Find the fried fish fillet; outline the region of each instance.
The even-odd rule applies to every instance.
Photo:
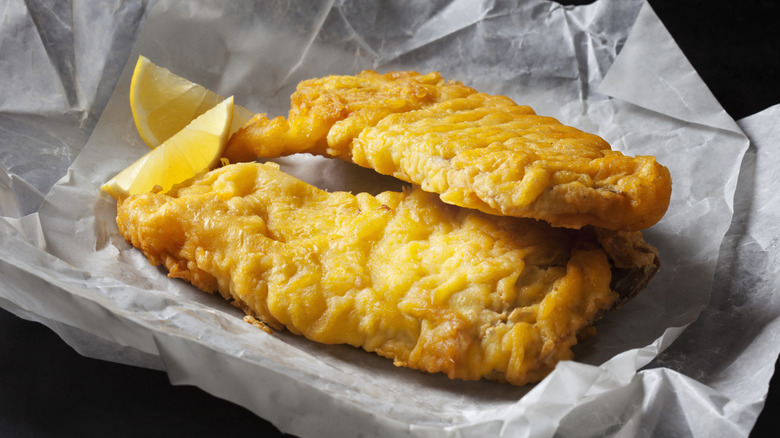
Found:
[[[616,230],[641,230],[658,222],[668,207],[671,191],[671,173],[651,156],[628,157],[614,150],[601,138],[562,124],[553,118],[536,115],[530,107],[517,105],[509,98],[481,93],[458,82],[446,81],[437,73],[393,72],[382,75],[372,71],[365,71],[355,76],[330,76],[301,82],[292,97],[292,105],[287,119],[280,117],[269,120],[265,114],[257,116],[231,138],[225,155],[233,162],[275,157],[304,152],[343,159],[421,186],[424,190],[439,194],[443,202],[481,210],[491,214],[542,219],[556,226],[575,228],[590,225]]]
[[[540,380],[561,360],[571,358],[577,334],[610,309],[637,292],[659,267],[656,250],[642,240],[640,232],[555,228],[541,221],[497,216],[442,203],[436,196],[417,188],[402,192],[384,192],[378,195],[323,191],[284,173],[272,164],[240,163],[216,169],[166,194],[148,193],[118,201],[118,227],[127,240],[142,251],[153,265],[164,265],[172,278],[182,278],[206,292],[217,292],[253,317],[276,329],[284,328],[320,343],[352,345],[393,359],[396,365],[445,374],[455,379],[494,379],[520,385]]]

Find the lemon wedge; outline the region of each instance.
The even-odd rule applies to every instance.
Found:
[[[156,65],[144,56],[140,56],[136,64],[131,81],[130,94],[130,104],[134,120],[140,136],[150,148],[156,147],[188,125],[191,121],[224,100],[224,98],[200,85],[183,78],[162,67]],[[237,104],[234,108],[230,133],[235,132],[249,121],[255,114]]]
[[[193,177],[203,171],[215,167],[220,160],[230,134],[231,121],[233,120],[233,98],[230,97],[198,117],[158,147],[153,149],[103,185],[101,189],[116,199],[121,199],[130,195],[152,191],[156,186],[160,186],[163,193],[168,191],[175,185]]]

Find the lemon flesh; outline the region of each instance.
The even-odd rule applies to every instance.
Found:
[[[150,148],[154,148],[180,131],[194,119],[224,100],[224,98],[200,85],[179,76],[162,67],[156,65],[144,56],[140,56],[136,64],[131,82],[130,93],[130,104],[134,120],[140,136]],[[235,132],[255,115],[245,108],[235,105],[230,133]]]
[[[101,189],[116,199],[121,199],[131,195],[153,191],[159,185],[163,194],[175,185],[193,177],[203,171],[215,167],[219,162],[230,134],[231,123],[233,119],[233,98],[230,97],[198,117],[158,147],[153,149],[103,185]]]

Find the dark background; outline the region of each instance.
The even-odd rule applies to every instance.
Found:
[[[0,309],[0,437],[69,436],[233,436],[251,434],[266,437],[283,436],[273,426],[242,408],[211,396],[194,387],[171,386],[164,373],[81,357],[45,326],[23,320]],[[664,1],[656,0],[650,3],[700,75],[729,114],[737,120],[780,102],[780,2],[775,0],[711,1],[697,0]],[[774,377],[765,407],[750,437],[776,437],[780,384]],[[590,1],[560,1],[567,4],[582,4]]]

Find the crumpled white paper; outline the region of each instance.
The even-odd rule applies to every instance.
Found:
[[[762,128],[777,130],[780,122],[775,108],[737,125],[720,107],[678,49],[649,6],[642,1],[600,0],[588,6],[564,7],[546,0],[531,0],[502,5],[456,0],[403,5],[399,1],[277,2],[159,1],[150,12],[147,2],[117,2],[114,14],[97,12],[74,0],[72,22],[53,34],[40,24],[53,11],[12,1],[6,13],[30,42],[38,32],[40,47],[31,47],[34,70],[47,73],[24,82],[22,66],[4,62],[3,71],[52,101],[1,99],[0,200],[0,305],[21,316],[46,323],[78,351],[90,356],[166,370],[174,383],[192,384],[250,409],[284,431],[304,436],[637,436],[747,434],[761,408],[778,350],[771,340],[778,335],[776,208],[777,181],[772,172],[772,146]],[[520,388],[488,382],[462,382],[392,366],[392,362],[350,347],[318,345],[282,332],[269,335],[243,322],[238,311],[219,299],[169,279],[124,241],[116,229],[114,200],[99,191],[100,185],[147,150],[135,131],[127,100],[131,72],[138,54],[227,96],[253,111],[286,114],[290,94],[299,80],[327,74],[351,74],[363,69],[437,71],[486,92],[506,95],[573,126],[597,133],[626,154],[653,154],[671,170],[675,185],[669,212],[645,237],[662,251],[662,269],[645,292],[598,324],[599,335],[576,347],[577,362],[563,362],[542,383]],[[372,173],[324,159],[283,159],[284,169],[331,190],[373,186]],[[105,24],[106,39],[84,43],[88,20]],[[123,62],[128,62],[104,111],[100,111]],[[49,48],[46,38],[62,39],[66,48]],[[86,73],[85,64],[103,67]]]

